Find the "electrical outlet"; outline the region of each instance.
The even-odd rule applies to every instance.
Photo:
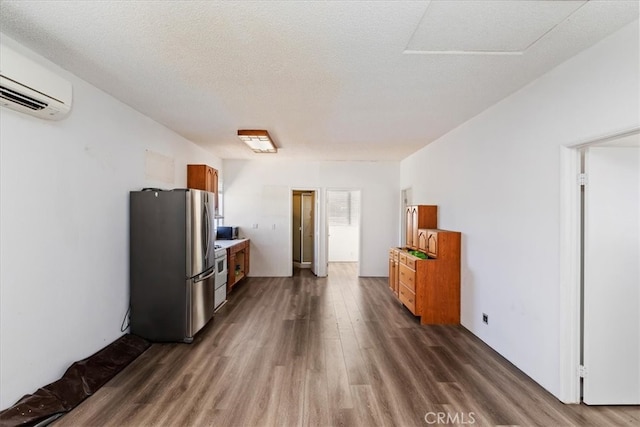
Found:
[[[483,323],[488,324],[488,315],[486,313],[482,313],[482,319]]]
[[[259,228],[258,227],[258,225],[259,224],[256,223],[252,224],[252,228],[255,229]]]

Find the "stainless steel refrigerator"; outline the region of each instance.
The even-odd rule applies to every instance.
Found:
[[[214,293],[216,266],[214,255],[215,234],[214,207],[214,193],[191,189],[161,190],[130,191],[130,332],[152,341],[178,341],[190,343],[197,332],[212,318],[214,310]]]

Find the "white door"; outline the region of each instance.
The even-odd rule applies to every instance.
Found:
[[[304,264],[308,264],[313,274],[316,274],[315,252],[316,250],[316,222],[315,193],[302,193],[302,260]]]
[[[583,401],[588,404],[640,404],[640,167],[640,147],[594,147],[587,150],[586,161],[587,184],[585,190],[584,324],[584,364],[586,372],[583,384]]]

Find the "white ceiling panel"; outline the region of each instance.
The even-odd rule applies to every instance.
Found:
[[[407,47],[406,53],[512,53],[521,53],[552,30],[585,4],[586,0],[558,0],[554,1],[500,0],[432,0],[414,33]]]

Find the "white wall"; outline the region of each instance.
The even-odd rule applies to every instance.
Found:
[[[401,162],[401,188],[413,187],[413,203],[438,204],[440,228],[458,230],[463,233],[462,284],[462,324],[556,396],[560,389],[560,270],[559,266],[560,188],[560,145],[579,142],[638,125],[640,88],[638,26],[635,22],[569,60],[527,86]],[[489,325],[481,323],[482,312],[489,315]]]
[[[225,210],[225,224],[240,226],[241,234],[252,240],[250,276],[289,276],[291,271],[291,189],[319,189],[321,204],[325,199],[324,194],[327,188],[357,188],[361,190],[361,221],[362,225],[360,273],[364,276],[384,276],[388,275],[387,253],[389,247],[397,244],[398,234],[394,225],[399,222],[399,208],[397,203],[399,191],[399,162],[325,162],[280,160],[275,157],[268,157],[261,160],[224,160],[225,179],[224,184]],[[324,221],[324,209],[321,205],[322,220]],[[251,227],[258,223],[258,228]]]
[[[87,357],[121,336],[120,327],[128,307],[128,191],[150,186],[166,188],[186,187],[186,163],[206,163],[220,169],[221,160],[78,78],[66,72],[3,35],[3,42],[72,81],[74,93],[73,111],[65,120],[58,122],[45,121],[4,108],[0,108],[0,376],[0,408],[11,406],[21,397],[59,378],[72,362]],[[174,163],[172,182],[159,182],[145,178],[145,150],[162,155]]]
[[[359,257],[359,225],[343,225],[339,226],[329,226],[328,259],[329,262],[357,262]]]

